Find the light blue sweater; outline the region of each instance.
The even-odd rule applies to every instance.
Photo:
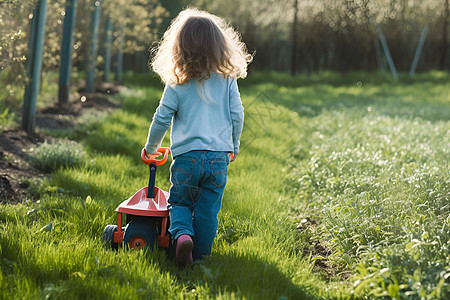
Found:
[[[171,152],[174,157],[193,150],[202,150],[231,152],[235,154],[239,153],[239,140],[243,126],[244,114],[236,79],[218,74],[213,72],[209,79],[200,82],[195,79],[182,85],[166,85],[159,105],[154,114],[145,148],[147,153],[155,153],[160,146],[163,139],[172,121],[171,138]]]

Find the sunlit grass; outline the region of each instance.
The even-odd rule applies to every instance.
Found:
[[[449,130],[450,126],[448,116],[450,102],[447,85],[425,83],[412,86],[372,87],[367,103],[365,92],[353,100],[353,95],[358,95],[352,87],[347,93],[342,87],[334,88],[324,95],[326,105],[320,106],[320,113],[306,114],[299,105],[299,113],[306,116],[299,134],[301,142],[292,152],[292,188],[297,191],[297,200],[292,207],[294,219],[306,233],[322,239],[322,244],[333,249],[333,254],[329,257],[330,263],[341,264],[354,273],[354,292],[358,295],[366,294],[374,296],[444,298],[449,292],[449,286],[445,282],[449,261],[448,253],[449,237],[448,216],[450,212],[448,183]]]
[[[11,287],[17,285],[16,276],[24,273],[26,287],[19,287],[22,296],[39,295],[64,295],[72,285],[79,286],[81,295],[92,297],[95,293],[86,291],[92,284],[82,285],[80,280],[88,278],[95,284],[100,285],[94,297],[118,298],[122,294],[115,292],[123,283],[135,291],[141,289],[144,296],[155,290],[178,297],[232,296],[253,298],[257,295],[267,298],[282,296],[293,298],[303,297],[308,292],[318,295],[319,291],[312,283],[308,262],[302,259],[295,242],[296,232],[290,229],[293,225],[278,217],[279,206],[271,201],[278,199],[283,189],[275,179],[287,156],[283,156],[275,165],[266,163],[272,154],[271,148],[281,146],[285,154],[288,146],[279,144],[272,136],[282,134],[285,140],[290,139],[287,131],[289,124],[283,121],[283,113],[273,120],[267,118],[262,125],[257,105],[248,108],[247,115],[254,114],[258,119],[248,119],[248,137],[243,139],[242,151],[237,161],[230,166],[229,182],[223,204],[224,208],[219,217],[221,225],[212,258],[197,265],[190,271],[179,272],[172,262],[159,256],[155,264],[135,260],[128,266],[119,261],[113,265],[126,273],[135,268],[133,275],[141,281],[135,282],[124,278],[122,283],[116,281],[114,272],[106,271],[98,273],[89,271],[88,262],[99,261],[97,269],[104,269],[103,261],[119,256],[135,257],[133,253],[123,250],[118,253],[104,251],[99,240],[105,225],[115,223],[115,209],[117,205],[147,183],[148,167],[141,163],[139,157],[140,149],[144,145],[152,115],[162,90],[143,88],[122,99],[126,110],[117,111],[100,123],[94,123],[84,136],[79,132],[74,136],[84,145],[87,152],[84,165],[71,168],[60,168],[42,183],[40,203],[30,204],[30,209],[22,211],[20,218],[32,218],[33,229],[3,227],[4,233],[16,230],[29,234],[37,231],[45,238],[37,244],[33,241],[26,242],[30,247],[43,250],[41,260],[48,264],[31,264],[34,253],[26,262],[19,263],[14,274],[5,278]],[[12,261],[20,260],[21,252],[16,250],[18,245],[3,238],[2,245],[5,255]],[[168,165],[158,169],[157,186],[169,190]],[[76,251],[75,259],[83,261],[78,267],[69,267],[56,255],[65,257],[69,251]],[[173,282],[170,287],[159,283],[150,289],[141,282],[151,282],[155,274]],[[54,264],[60,263],[62,270],[52,271],[52,276],[46,275]],[[244,102],[252,102],[257,95],[244,96]],[[49,251],[43,244],[50,244],[61,250]],[[49,232],[38,230],[51,223],[53,227]],[[249,170],[248,165],[257,166],[258,172]],[[287,253],[278,257],[271,257],[270,253]],[[110,283],[101,285],[102,277],[106,277]],[[39,268],[45,269],[44,274],[35,274]],[[275,126],[278,119],[283,124],[283,128]],[[261,173],[267,173],[266,179],[261,181]],[[140,262],[145,266],[137,268],[133,267]],[[154,260],[149,252],[145,259]],[[109,286],[116,287],[107,292]],[[125,297],[132,298],[134,292]],[[168,137],[163,144],[168,145]],[[69,246],[61,248],[61,244]]]
[[[229,167],[229,177],[219,218],[219,228],[212,255],[187,270],[179,270],[163,251],[142,253],[121,249],[117,252],[104,249],[100,239],[105,225],[116,223],[116,206],[148,182],[148,168],[140,160],[140,151],[145,143],[150,122],[162,92],[160,85],[154,77],[138,76],[129,90],[117,96],[123,108],[97,119],[89,119],[68,135],[84,146],[86,153],[82,163],[72,167],[63,166],[54,170],[39,188],[40,201],[0,206],[0,240],[1,266],[0,287],[5,298],[148,299],[196,299],[218,298],[259,299],[349,298],[352,289],[356,298],[368,295],[414,296],[422,293],[430,299],[448,296],[448,287],[442,280],[450,272],[448,258],[448,154],[449,134],[447,76],[435,71],[415,80],[402,77],[398,84],[383,75],[352,74],[339,77],[332,73],[309,77],[259,74],[242,81],[241,95],[244,103],[246,118],[239,157]],[[156,185],[169,190],[169,173],[167,164],[158,168]],[[317,266],[318,261],[327,261],[335,271],[335,276],[325,277]],[[312,243],[330,247],[331,255],[315,252]],[[162,145],[170,145],[167,136]]]

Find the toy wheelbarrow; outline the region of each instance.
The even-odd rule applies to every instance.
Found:
[[[144,148],[141,153],[141,160],[150,167],[149,185],[139,190],[127,200],[123,201],[115,210],[118,214],[118,218],[117,225],[107,225],[104,230],[101,240],[107,248],[116,249],[124,244],[128,246],[132,249],[153,249],[156,243],[159,248],[168,248],[170,244],[170,236],[168,232],[169,222],[169,212],[167,206],[167,201],[169,197],[169,193],[155,186],[156,171],[157,167],[163,165],[167,160],[170,148],[158,148],[158,152],[165,154],[162,159],[147,159]],[[126,225],[122,226],[124,218],[126,221]]]

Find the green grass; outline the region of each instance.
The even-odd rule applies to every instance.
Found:
[[[346,259],[349,269],[358,269],[354,279],[361,280],[354,291],[367,289],[374,293],[398,298],[407,295],[428,295],[431,299],[443,293],[444,278],[448,272],[449,220],[450,207],[449,203],[448,134],[449,122],[439,121],[433,123],[420,119],[409,120],[369,113],[361,115],[356,111],[350,113],[323,112],[320,117],[311,119],[305,127],[305,143],[298,147],[291,158],[294,169],[291,185],[298,190],[298,198],[308,208],[300,210],[302,217],[318,218],[323,225],[323,238],[334,244],[335,255]],[[377,291],[370,287],[371,283],[383,285]],[[412,274],[418,275],[409,279]]]
[[[117,96],[123,109],[97,119],[88,117],[74,132],[58,132],[62,136],[67,135],[81,144],[86,153],[81,164],[56,168],[38,188],[40,201],[0,206],[0,240],[1,266],[0,287],[4,298],[133,299],[137,298],[200,299],[214,298],[239,299],[369,298],[378,297],[445,299],[449,294],[448,278],[449,274],[449,193],[448,188],[449,100],[448,73],[433,72],[411,79],[402,76],[400,82],[393,83],[383,74],[353,74],[342,76],[330,73],[310,77],[300,76],[293,78],[279,74],[255,74],[240,82],[246,117],[239,158],[230,165],[228,182],[219,219],[219,228],[212,255],[187,270],[180,270],[161,252],[108,251],[101,245],[100,238],[105,225],[116,223],[115,207],[147,183],[148,169],[140,160],[139,153],[146,139],[148,127],[162,91],[154,77],[127,74],[125,81],[133,83],[127,92]],[[169,172],[166,164],[158,169],[157,186],[169,190]],[[330,273],[322,271],[325,263]]]
[[[82,146],[75,142],[64,140],[56,140],[58,141],[49,143],[46,141],[35,148],[37,149],[31,149],[30,162],[34,167],[46,172],[54,171],[61,167],[72,167],[83,163],[85,153],[83,150]]]
[[[343,76],[340,84],[332,78],[329,84],[313,78],[294,86],[293,79],[281,82],[250,86],[251,88],[267,93],[268,97],[298,113],[301,121],[297,136],[299,141],[290,153],[289,184],[298,194],[290,206],[292,219],[300,229],[305,246],[313,261],[325,261],[342,274],[350,274],[350,293],[375,297],[444,299],[449,296],[450,259],[449,255],[450,239],[449,216],[450,212],[449,169],[450,91],[447,74],[437,72],[424,75],[417,82],[404,78],[402,83],[391,84],[376,77],[367,79],[367,85]],[[366,73],[353,78],[367,77]],[[342,82],[354,82],[347,85]]]

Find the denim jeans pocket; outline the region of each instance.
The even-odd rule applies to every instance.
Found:
[[[177,185],[186,184],[190,183],[192,176],[193,166],[195,162],[195,160],[186,158],[179,157],[175,159],[175,160],[171,167],[171,177],[172,184]]]
[[[210,164],[211,171],[209,179],[209,181],[214,187],[218,188],[222,188],[226,185],[227,179],[227,163],[223,161],[210,161],[209,166]]]

